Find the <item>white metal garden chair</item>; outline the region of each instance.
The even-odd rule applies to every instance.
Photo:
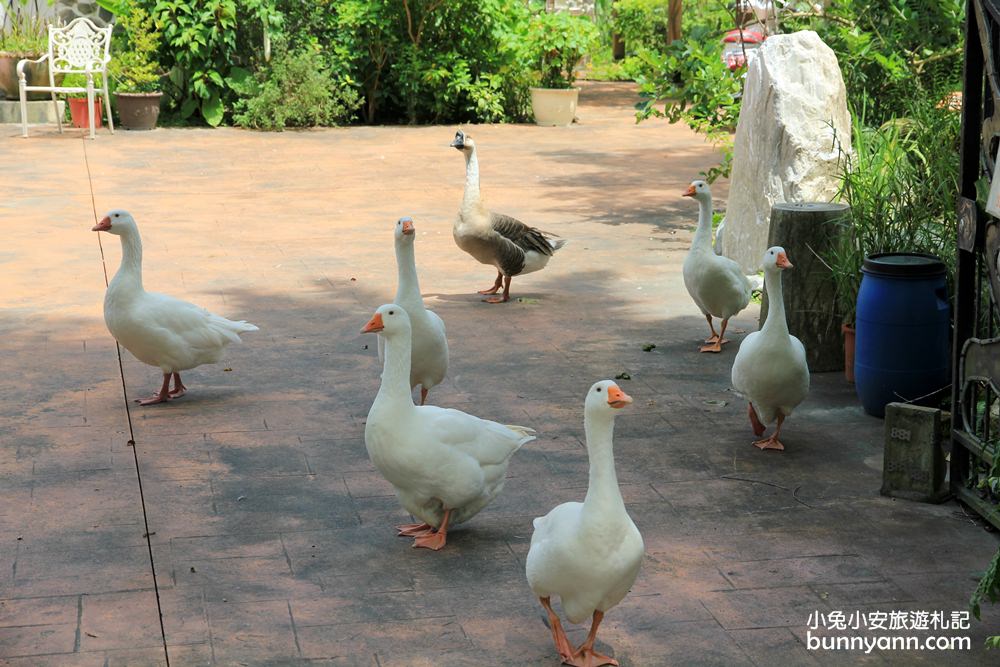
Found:
[[[107,77],[107,66],[110,60],[109,50],[113,26],[100,28],[87,18],[81,17],[75,19],[64,27],[48,26],[48,52],[37,60],[20,60],[16,67],[19,83],[20,104],[23,136],[28,138],[27,115],[27,91],[49,91],[55,108],[59,132],[63,132],[63,125],[55,94],[87,92],[90,139],[95,139],[94,98],[95,93],[94,76],[100,74],[109,131],[114,132]],[[49,86],[28,86],[24,69],[28,63],[40,63],[48,60]],[[55,86],[55,74],[82,74],[86,76],[86,88]]]

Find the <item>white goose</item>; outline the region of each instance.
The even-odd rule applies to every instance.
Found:
[[[387,304],[378,308],[361,333],[381,333],[385,340],[385,358],[381,385],[369,413],[365,429],[366,448],[375,467],[394,487],[403,507],[424,523],[399,526],[400,535],[415,537],[414,546],[439,550],[445,545],[447,530],[452,526],[470,519],[494,499],[502,489],[510,458],[522,445],[534,439],[533,430],[519,426],[506,426],[479,418],[454,409],[414,405],[410,388],[411,329],[410,318],[402,307],[396,304]]]
[[[412,328],[412,345],[410,379],[411,388],[421,385],[421,406],[425,403],[428,391],[442,382],[447,372],[449,357],[444,321],[435,313],[425,308],[419,285],[414,254],[415,227],[411,217],[403,217],[397,221],[394,232],[394,238],[398,277],[397,291],[394,302],[402,306],[409,316]],[[384,338],[378,337],[378,352],[380,361],[384,361]]]
[[[550,627],[557,650],[565,663],[582,667],[619,664],[616,660],[595,652],[593,646],[604,613],[624,599],[636,579],[644,553],[643,539],[627,513],[617,482],[613,452],[613,435],[615,412],[632,401],[613,381],[596,382],[590,389],[585,400],[585,429],[590,466],[588,491],[584,503],[568,502],[557,506],[545,516],[534,520],[534,531],[526,561],[526,573],[529,584],[548,614]],[[550,598],[559,595],[566,615],[572,623],[579,623],[591,616],[592,624],[586,640],[576,651],[572,650],[558,617],[551,607]]]
[[[180,397],[187,391],[178,373],[198,366],[219,361],[226,344],[240,341],[239,334],[259,330],[256,326],[243,321],[232,321],[214,314],[196,305],[162,294],[144,291],[142,280],[142,244],[137,226],[131,215],[123,210],[115,210],[108,213],[92,230],[110,233],[121,237],[122,255],[120,267],[108,286],[104,303],[105,322],[113,337],[140,361],[160,368],[163,374],[162,386],[157,394],[145,399],[136,399],[140,405],[149,405]],[[174,389],[170,390],[171,375],[174,380]]]
[[[553,240],[554,235],[529,226],[512,217],[492,212],[487,208],[480,192],[479,167],[475,144],[470,136],[459,130],[450,146],[463,152],[466,162],[466,184],[461,208],[454,224],[453,235],[457,245],[481,263],[495,266],[498,272],[494,285],[478,293],[490,296],[483,301],[490,303],[501,303],[509,300],[509,290],[512,277],[537,271],[545,267],[553,254],[565,244],[565,240]],[[495,296],[503,284],[503,296]]]
[[[783,422],[806,397],[809,391],[810,379],[804,346],[799,339],[789,334],[785,314],[781,278],[781,270],[792,268],[783,247],[774,246],[764,253],[763,264],[769,308],[765,323],[760,331],[751,333],[744,339],[735,358],[732,370],[732,382],[736,391],[749,401],[748,413],[755,435],[760,437],[765,430],[765,425],[777,421],[776,429],[771,437],[753,442],[758,448],[784,450],[778,436]]]
[[[729,318],[741,311],[748,305],[751,295],[751,286],[738,263],[729,258],[715,254],[712,247],[712,193],[707,183],[696,179],[682,195],[696,198],[699,204],[699,221],[692,243],[683,265],[683,278],[687,290],[708,321],[711,335],[701,348],[701,352],[721,352],[723,344],[728,342],[724,337]],[[721,333],[715,333],[712,316],[722,318]]]

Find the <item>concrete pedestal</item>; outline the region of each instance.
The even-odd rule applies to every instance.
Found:
[[[44,101],[27,101],[27,115],[29,124],[55,124],[57,119],[51,100]],[[20,105],[19,100],[0,100],[0,124],[21,124]],[[62,99],[57,102],[59,114],[65,119],[65,103]]]

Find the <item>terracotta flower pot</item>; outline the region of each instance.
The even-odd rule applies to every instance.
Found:
[[[86,97],[81,98],[77,97],[69,97],[70,114],[73,126],[79,128],[89,128],[89,122],[87,110],[87,101]],[[94,120],[95,128],[102,128],[102,100],[100,96],[95,96],[94,101]]]
[[[567,126],[572,123],[576,115],[576,111],[580,88],[561,89],[539,88],[531,88],[530,92],[533,112],[536,124],[544,126]]]
[[[854,368],[855,360],[855,336],[856,332],[855,328],[843,323],[842,330],[844,337],[844,369],[845,379],[850,383],[855,383],[855,378]]]
[[[115,93],[119,120],[121,126],[129,130],[151,130],[156,127],[160,109],[160,101],[163,94],[159,92],[149,93]]]

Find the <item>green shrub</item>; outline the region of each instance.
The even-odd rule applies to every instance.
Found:
[[[662,51],[667,47],[668,24],[668,10],[669,0],[619,0],[614,6],[612,24],[614,29],[624,41],[627,52],[635,55],[640,49]]]
[[[277,26],[280,22],[280,15],[276,13],[272,0],[143,0],[144,4],[151,5],[150,11],[162,33],[161,61],[168,70],[169,107],[177,111],[182,119],[190,119],[198,115],[212,127],[223,123],[227,103],[231,103],[235,97],[234,86],[238,86],[249,76],[248,65],[262,51],[264,26]]]
[[[234,123],[246,128],[280,131],[286,127],[301,127],[334,125],[349,121],[361,103],[356,91],[348,85],[336,83],[319,53],[311,49],[290,53],[279,45],[275,56],[270,63],[244,82],[235,85],[235,89],[241,96],[234,104]]]
[[[589,19],[564,12],[554,13],[543,12],[533,17],[524,38],[524,47],[527,60],[536,73],[538,85],[545,88],[571,88],[576,78],[575,67],[597,42],[598,29]]]
[[[35,58],[47,52],[48,44],[48,34],[46,21],[40,17],[40,7],[43,3],[37,0],[30,4],[28,0],[8,0],[6,8],[6,24],[0,20],[0,51],[23,57]],[[51,5],[54,0],[46,0],[45,4]]]
[[[161,36],[150,14],[143,7],[126,5],[116,17],[112,51],[112,59],[108,67],[109,76],[116,84],[116,89],[121,92],[138,93],[154,92],[158,90],[161,73],[157,59]]]
[[[723,161],[704,175],[711,182],[720,176],[728,176],[732,157],[732,143],[731,132],[738,122],[743,70],[730,71],[721,60],[722,44],[715,30],[707,28],[695,28],[685,37],[672,43],[663,53],[645,51],[639,54],[646,66],[637,78],[644,101],[640,105],[637,119],[642,120],[651,117],[666,117],[671,123],[683,121],[694,130],[705,134],[723,149]]]

